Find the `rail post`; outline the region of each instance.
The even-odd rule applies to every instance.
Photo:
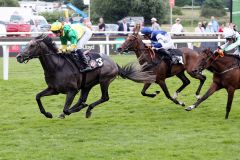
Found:
[[[8,80],[8,76],[9,64],[9,47],[6,45],[4,45],[2,46],[3,50],[3,80]]]

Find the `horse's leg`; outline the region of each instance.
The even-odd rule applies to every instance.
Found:
[[[70,107],[75,97],[78,92],[77,90],[72,90],[68,92],[67,91],[66,99],[63,111],[64,114],[68,115],[72,114],[69,112],[69,107]]]
[[[200,83],[196,92],[196,98],[199,99],[201,98],[200,93],[201,90],[204,83],[206,79],[206,76],[199,73],[200,74],[195,74],[191,72],[188,72],[190,76],[196,79],[199,79],[200,81]]]
[[[102,95],[100,99],[93,103],[89,105],[89,106],[86,112],[86,118],[89,118],[90,117],[92,113],[91,112],[92,109],[98,105],[109,100],[109,98],[108,89],[111,82],[112,81],[103,81],[105,82],[101,82],[100,84]]]
[[[50,112],[46,112],[43,106],[41,101],[41,97],[53,95],[55,95],[59,93],[57,92],[53,89],[48,87],[49,88],[47,88],[36,95],[36,100],[37,102],[41,113],[45,115],[47,118],[51,118],[53,117],[51,113]]]
[[[231,111],[231,107],[234,95],[235,89],[233,88],[228,88],[227,93],[228,91],[228,98],[227,102],[226,111],[225,119],[228,119],[229,113]]]
[[[81,91],[81,96],[76,104],[70,109],[71,111],[71,113],[78,112],[82,109],[88,106],[85,102],[86,102],[88,97],[89,93],[93,86],[90,87],[86,88],[83,88]]]
[[[143,96],[152,97],[152,98],[156,96],[156,95],[160,93],[160,91],[155,91],[155,93],[151,94],[146,93],[146,90],[150,87],[151,83],[145,83],[141,92],[141,93]]]
[[[71,114],[75,112],[78,112],[82,109],[88,106],[89,105],[85,104],[86,101],[90,90],[91,90],[92,87],[90,88],[91,87],[87,88],[81,89],[81,94],[80,98],[79,98],[77,103],[72,106],[72,107],[67,111]],[[59,118],[64,119],[66,114],[63,112],[59,115]]]
[[[201,103],[214,93],[216,91],[220,89],[219,85],[218,84],[213,82],[207,92],[204,94],[202,98],[201,98],[196,102],[192,105],[184,109],[187,111],[190,111],[195,108]]]
[[[176,91],[174,94],[173,98],[176,99],[177,99],[178,94],[188,85],[190,84],[190,80],[188,79],[184,73],[184,72],[179,73],[181,74],[176,75],[183,83]]]
[[[157,82],[160,86],[164,92],[167,98],[174,102],[176,104],[178,104],[184,106],[186,105],[182,102],[179,102],[179,101],[171,97],[171,96],[166,85],[165,80],[161,80]]]

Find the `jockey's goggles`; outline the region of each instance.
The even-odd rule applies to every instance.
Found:
[[[55,34],[61,33],[61,31],[59,30],[55,31],[51,31]]]

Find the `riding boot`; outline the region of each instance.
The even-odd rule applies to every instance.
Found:
[[[84,63],[83,64],[84,68],[80,70],[80,72],[84,72],[89,71],[92,69],[87,60],[87,58],[85,54],[84,55],[80,49],[76,49],[78,50],[76,51],[78,55],[80,61]]]

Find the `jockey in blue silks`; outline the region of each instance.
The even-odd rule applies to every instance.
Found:
[[[158,52],[158,53],[165,54],[170,61],[171,63],[172,59],[170,53],[168,50],[171,49],[175,49],[175,47],[170,35],[170,34],[165,31],[161,30],[158,30],[152,31],[151,28],[147,27],[144,27],[141,31],[141,33],[145,36],[146,36],[151,40],[152,48]]]

